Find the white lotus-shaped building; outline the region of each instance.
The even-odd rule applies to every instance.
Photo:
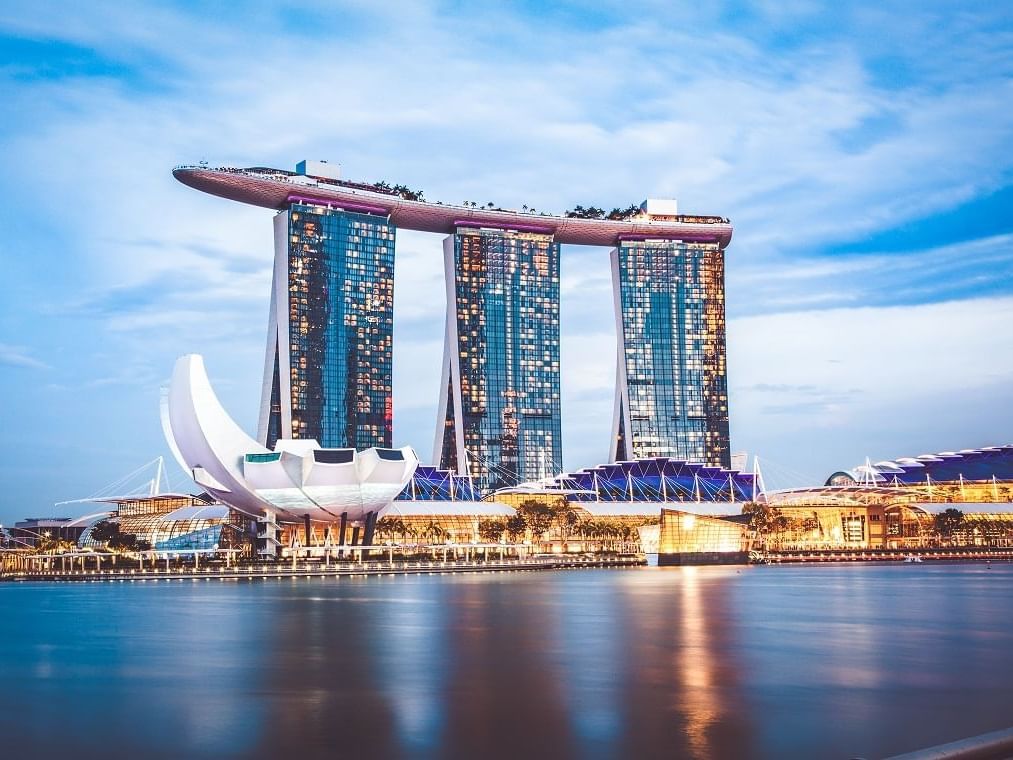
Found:
[[[190,354],[177,359],[168,392],[163,398],[162,411],[163,430],[173,453],[184,469],[190,472],[196,483],[226,504],[250,516],[285,522],[302,522],[308,520],[331,523],[375,523],[376,515],[404,489],[419,463],[411,447],[396,449],[371,448],[366,450],[321,448],[316,440],[279,440],[273,452],[246,434],[225,411],[211,387],[201,355]]]

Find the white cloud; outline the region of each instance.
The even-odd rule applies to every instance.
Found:
[[[809,465],[811,480],[826,476],[831,455],[841,467],[855,465],[867,454],[883,459],[926,450],[970,447],[1005,442],[1013,423],[1013,336],[1008,327],[1013,321],[1013,296],[910,306],[840,309],[766,315],[730,320],[728,330],[732,433],[734,445],[786,463]]]
[[[42,361],[32,356],[30,351],[24,347],[0,343],[0,364],[15,367],[33,369],[50,369],[49,365]]]

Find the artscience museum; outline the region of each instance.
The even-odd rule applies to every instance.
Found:
[[[324,523],[327,540],[336,545],[371,545],[377,517],[407,486],[419,462],[411,447],[355,449],[322,447],[313,439],[279,439],[270,450],[245,433],[223,408],[212,388],[201,355],[185,355],[177,361],[162,406],[163,429],[172,452],[184,470],[191,473],[194,481],[210,494],[257,522],[259,552],[273,554],[280,523],[304,524],[308,543],[313,531],[310,523]]]

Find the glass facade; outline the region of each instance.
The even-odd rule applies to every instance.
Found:
[[[616,422],[613,432],[612,460],[666,457],[729,469],[730,465],[726,364],[723,254],[717,243],[698,243],[670,240],[621,241],[612,254],[621,343]]]
[[[466,475],[460,475],[451,469],[441,469],[429,466],[418,466],[409,482],[398,496],[396,501],[479,501],[481,496],[471,477]]]
[[[436,450],[442,468],[467,469],[482,492],[551,476],[561,469],[559,278],[559,246],[549,235],[486,229],[461,228],[445,243],[448,282],[453,281],[452,322],[448,319],[446,354],[448,385]]]
[[[659,555],[690,554],[735,554],[748,551],[749,543],[746,525],[726,519],[707,517],[675,510],[663,509],[661,514],[659,544],[658,549]]]
[[[395,227],[384,217],[343,211],[323,206],[293,202],[288,213],[287,264],[287,304],[277,303],[277,309],[287,309],[287,320],[279,318],[278,325],[288,324],[287,336],[279,333],[279,340],[288,340],[288,367],[276,366],[270,389],[271,395],[266,444],[271,448],[284,432],[281,373],[288,372],[291,401],[291,438],[317,440],[323,447],[348,448],[390,447],[392,439],[392,362],[393,288]]]
[[[560,488],[571,493],[567,496],[568,500],[579,502],[743,502],[752,501],[756,495],[754,474],[661,458],[655,458],[609,464],[560,475],[557,480]]]
[[[156,495],[133,498],[118,498],[112,502],[116,504],[115,521],[122,533],[131,534],[146,542],[155,550],[210,549],[216,547],[239,547],[243,542],[243,525],[249,518],[218,504],[210,503],[203,498],[190,495]],[[78,541],[79,547],[102,548],[106,545],[92,538],[91,530],[95,526],[91,524]]]

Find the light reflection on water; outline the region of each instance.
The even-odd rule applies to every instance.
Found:
[[[876,757],[1013,725],[1013,565],[684,568],[279,581],[260,583],[174,583],[0,586],[0,755],[12,757],[73,753],[74,757],[517,757],[590,758],[635,757]]]

